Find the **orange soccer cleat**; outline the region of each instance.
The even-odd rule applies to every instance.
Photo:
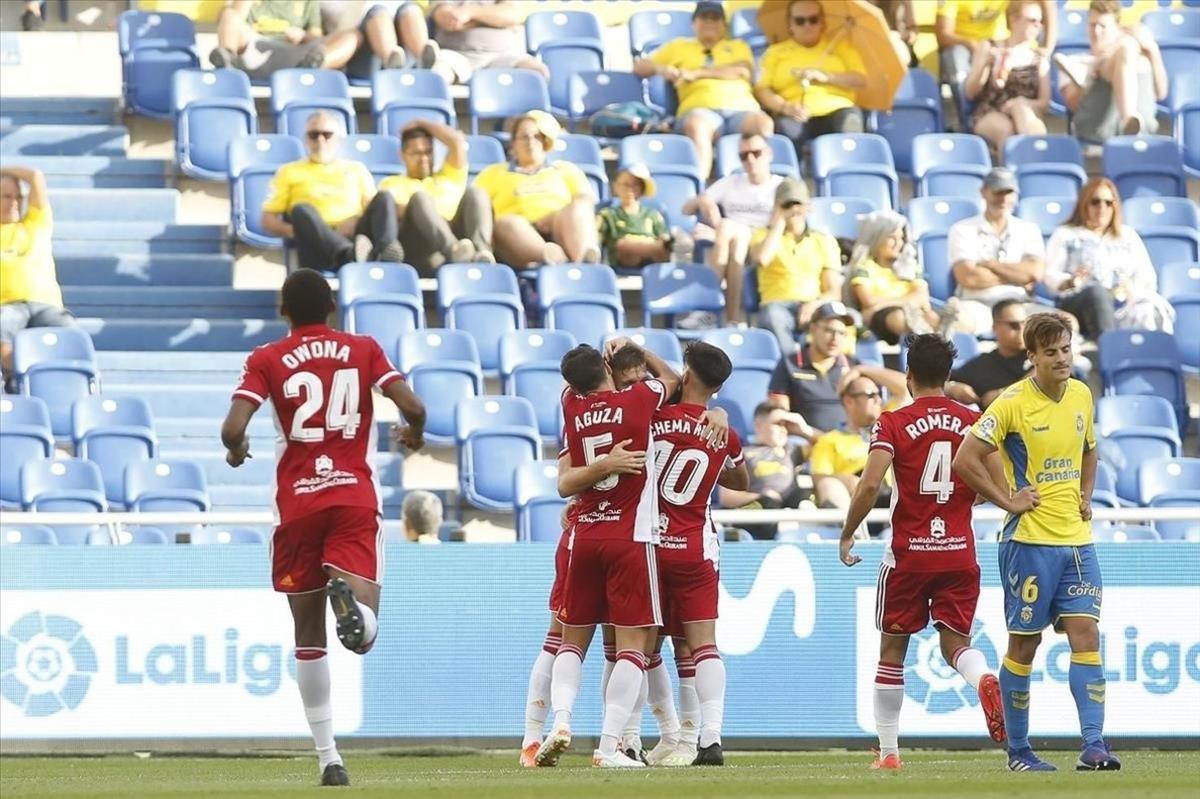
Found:
[[[898,754],[888,754],[888,755],[877,757],[870,767],[872,770],[889,770],[898,771],[902,769],[903,764]]]
[[[537,753],[540,747],[540,742],[535,741],[524,748],[521,752],[519,762],[522,767],[530,768],[537,767],[536,758]]]
[[[995,675],[989,673],[984,675],[979,682],[978,695],[981,707],[985,716],[989,737],[998,744],[1004,745],[1006,738],[1006,733],[1003,710],[1003,699],[998,679]]]

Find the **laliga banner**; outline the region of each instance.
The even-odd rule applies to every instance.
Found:
[[[269,590],[266,547],[232,546],[6,547],[0,560],[0,739],[275,737],[308,735],[294,675],[291,624],[285,599]],[[548,618],[546,599],[553,572],[553,545],[389,546],[379,642],[366,658],[348,654],[328,629],[335,729],[342,737],[520,737],[529,668],[540,649]],[[725,730],[728,737],[817,738],[873,737],[872,694],[879,639],[873,625],[876,568],[882,546],[860,545],[865,563],[847,570],[831,544],[725,544],[718,633],[729,676]],[[1107,680],[1106,729],[1114,735],[1200,738],[1200,543],[1116,543],[1097,547],[1104,576],[1102,633]],[[985,740],[985,730],[975,695],[941,659],[935,633],[913,636],[906,664],[903,734]],[[1047,630],[1034,669],[1030,725],[1036,734],[1074,736],[1079,732],[1067,681],[1069,653],[1065,638]],[[995,544],[979,547],[985,582],[973,635],[992,667],[998,667],[1006,642]],[[575,726],[583,734],[599,733],[600,646],[588,652]]]

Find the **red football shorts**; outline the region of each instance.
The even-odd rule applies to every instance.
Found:
[[[372,508],[336,506],[324,509],[277,526],[271,540],[272,580],[276,591],[292,594],[305,593],[323,589],[330,579],[324,568],[328,566],[375,583],[380,583],[383,567],[382,525],[378,512]]]
[[[687,561],[663,556],[660,550],[658,564],[665,634],[680,637],[684,635],[683,624],[713,620],[718,618],[719,577],[717,567],[711,560]]]
[[[549,598],[549,610],[556,615],[563,607],[566,578],[570,556],[570,551],[568,547],[568,533],[564,531],[557,546],[555,556],[555,575]]]
[[[562,624],[573,626],[607,623],[623,627],[646,627],[662,625],[655,548],[652,544],[616,539],[587,540],[576,537],[571,548],[564,589],[564,602],[557,615]]]
[[[965,636],[970,636],[980,590],[980,571],[978,565],[962,570],[937,572],[916,572],[900,571],[885,564],[880,567],[877,588],[876,627],[884,634],[914,634],[924,629],[930,621]]]

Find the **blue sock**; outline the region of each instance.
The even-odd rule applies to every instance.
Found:
[[[1097,651],[1072,653],[1069,669],[1069,684],[1076,705],[1080,723],[1081,734],[1085,745],[1102,742],[1104,720],[1106,683],[1100,653]]]
[[[1004,704],[1005,723],[1010,751],[1015,751],[1031,748],[1028,739],[1031,665],[1018,663],[1005,656],[998,677]]]

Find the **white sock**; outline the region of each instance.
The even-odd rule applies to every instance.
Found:
[[[677,672],[679,679],[679,709],[681,725],[680,740],[693,748],[697,746],[701,719],[699,699],[696,689],[695,667],[693,661],[690,657],[682,658],[676,655]]]
[[[378,629],[377,617],[374,611],[368,606],[361,602],[357,602],[363,620],[364,636],[364,645],[369,645],[373,643],[377,635]]]
[[[649,688],[647,680],[644,676],[634,705],[631,710],[630,714],[624,725],[621,738],[626,742],[635,741],[640,744],[640,734],[642,725],[643,711],[647,702]]]
[[[899,718],[904,697],[903,665],[879,661],[876,680],[874,687],[874,712],[879,740],[881,757],[899,754],[898,737]]]
[[[697,647],[693,654],[696,669],[695,690],[699,700],[701,723],[698,745],[704,747],[720,742],[724,708],[726,681],[726,670],[715,644]]]
[[[581,680],[583,653],[581,649],[571,644],[562,644],[554,660],[551,681],[551,702],[554,712],[554,729],[570,729],[573,706],[577,696]]]
[[[621,733],[633,710],[644,682],[645,656],[637,650],[623,650],[618,653],[605,697],[605,705],[600,744],[600,751],[609,754],[616,752]]]
[[[651,659],[647,673],[648,695],[647,700],[659,726],[660,740],[672,745],[679,740],[680,725],[675,706],[670,677],[660,655],[655,654]]]
[[[525,730],[522,749],[533,743],[540,742],[545,721],[550,705],[551,681],[552,672],[557,650],[561,644],[561,635],[547,634],[543,648],[538,654],[530,674],[527,693]]]
[[[982,652],[974,648],[965,647],[959,650],[953,664],[954,668],[958,671],[972,688],[978,688],[980,680],[988,671],[986,659]]]
[[[331,700],[331,677],[325,649],[314,647],[296,647],[296,678],[319,760],[319,771],[323,772],[328,765],[342,762],[334,741]]]
[[[603,645],[604,657],[604,661],[602,665],[602,671],[600,687],[600,695],[602,698],[606,695],[608,683],[616,660],[615,644],[606,643]]]

